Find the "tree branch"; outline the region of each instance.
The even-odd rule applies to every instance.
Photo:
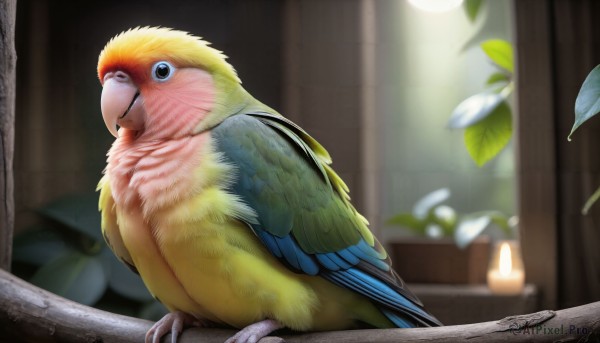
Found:
[[[12,238],[14,219],[13,178],[14,115],[15,103],[16,57],[14,42],[16,7],[16,0],[0,0],[0,269],[10,270]]]
[[[0,270],[0,341],[23,342],[61,342],[68,343],[90,342],[139,343],[143,342],[145,333],[153,324],[148,321],[109,313],[72,302],[29,284],[7,272]],[[528,315],[508,317],[500,321],[432,328],[404,329],[377,329],[311,333],[263,338],[262,343],[288,342],[292,343],[311,342],[321,343],[342,342],[442,342],[461,341],[467,339],[471,342],[543,342],[594,341],[600,339],[600,301],[590,304],[558,311],[543,311]],[[195,328],[184,331],[179,343],[204,342],[202,343],[222,342],[234,334],[233,330],[219,329],[200,329]],[[166,336],[162,342],[170,342],[170,337]]]

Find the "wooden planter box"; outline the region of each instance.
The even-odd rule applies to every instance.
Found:
[[[464,250],[457,247],[452,239],[448,238],[437,240],[422,238],[407,238],[389,243],[389,249],[392,260],[392,266],[406,283],[434,283],[457,284],[481,284],[486,283],[486,276],[490,252],[490,240],[486,237],[479,237]]]

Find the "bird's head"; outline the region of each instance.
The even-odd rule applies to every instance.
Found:
[[[225,61],[225,56],[219,51],[208,46],[207,42],[185,32],[165,28],[149,27],[139,27],[121,33],[110,40],[100,54],[98,65],[98,76],[103,87],[101,102],[101,109],[104,120],[110,132],[116,137],[123,131],[137,137],[146,137],[152,139],[161,139],[176,138],[197,133],[202,122],[220,102],[218,89],[224,85],[239,86],[240,82],[233,67]],[[121,127],[118,135],[117,125]]]

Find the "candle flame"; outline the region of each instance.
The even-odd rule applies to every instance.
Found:
[[[510,246],[508,243],[504,242],[501,246],[500,250],[499,265],[499,271],[501,275],[506,277],[507,276],[511,273],[512,269],[512,256]]]

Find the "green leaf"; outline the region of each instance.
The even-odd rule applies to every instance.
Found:
[[[491,91],[486,91],[475,95],[474,95],[461,102],[454,110],[448,122],[448,127],[455,129],[468,127],[482,120],[492,113],[505,99],[504,95]]]
[[[141,302],[147,302],[154,299],[144,284],[140,276],[136,274],[129,269],[111,253],[110,256],[110,266],[109,287],[116,293],[126,298]]]
[[[98,301],[107,288],[107,278],[104,270],[98,258],[88,256],[78,252],[72,252],[67,254],[62,255],[43,266],[35,273],[30,281],[34,284],[56,294],[80,303],[87,305],[91,305]]]
[[[485,211],[484,214],[489,216],[491,219],[493,224],[500,228],[508,237],[512,236],[513,232],[513,229],[509,223],[510,218],[503,213],[499,211]]]
[[[491,218],[486,215],[481,216],[472,216],[462,219],[459,223],[454,235],[455,242],[458,247],[462,249],[466,248],[470,243],[488,227],[491,222]]]
[[[497,155],[510,141],[512,134],[512,118],[510,108],[504,100],[493,112],[484,119],[471,126],[467,127],[464,134],[465,143],[467,150],[472,158],[478,166],[482,166]]]
[[[500,72],[496,72],[492,74],[491,74],[486,81],[486,85],[493,85],[497,83],[508,83],[510,80],[508,76],[504,73]]]
[[[451,193],[448,188],[441,188],[430,193],[426,195],[422,198],[414,205],[413,210],[413,214],[416,218],[421,220],[426,218],[429,213],[431,209],[445,201],[450,197]]]
[[[422,222],[418,219],[414,217],[411,213],[402,213],[397,215],[396,215],[387,220],[387,225],[392,225],[401,226],[406,228],[417,229],[422,226]]]
[[[569,142],[571,140],[571,136],[578,127],[595,115],[600,111],[600,65],[598,65],[588,75],[583,83],[575,102],[575,121],[571,131],[568,137]]]
[[[432,212],[431,216],[433,220],[436,224],[440,225],[443,230],[444,235],[448,235],[453,232],[457,222],[457,216],[456,212],[452,207],[445,205],[439,205],[434,208]]]
[[[467,15],[467,16],[471,22],[474,22],[477,17],[478,14],[482,3],[482,0],[466,0],[463,5],[463,9],[464,8]]]
[[[408,229],[418,234],[423,235],[425,234],[425,227],[426,223],[422,220],[420,220],[414,216],[410,213],[402,213],[395,216],[389,219],[386,223],[390,225],[393,225]]]
[[[582,210],[582,214],[585,215],[587,215],[588,214],[590,209],[597,201],[600,197],[600,186],[590,197],[586,202]]]
[[[36,228],[27,231],[15,237],[13,244],[13,258],[15,261],[27,263],[37,266],[41,266],[49,261],[54,259],[63,254],[74,251],[74,248],[68,244],[64,237],[58,232],[54,230],[41,228]]]
[[[39,210],[40,213],[57,221],[75,230],[84,234],[89,237],[98,241],[103,241],[100,225],[101,221],[100,214],[98,210],[98,193],[89,193],[86,194],[67,196],[52,202]]]
[[[504,40],[498,39],[492,39],[481,43],[481,48],[486,54],[495,64],[511,73],[515,73],[514,72],[513,49],[510,43]]]
[[[492,224],[500,229],[508,237],[506,238],[513,236],[514,232],[514,229],[509,222],[511,219],[506,215],[500,211],[494,210],[486,210],[484,211],[480,211],[469,214],[469,217],[473,218],[474,217],[489,217]]]

